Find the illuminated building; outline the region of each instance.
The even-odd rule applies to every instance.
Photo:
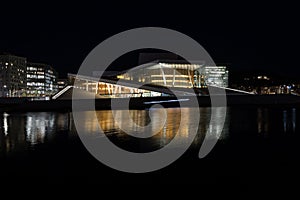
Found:
[[[228,71],[226,68],[226,66],[203,66],[200,70],[200,74],[204,75],[206,84],[209,85],[221,87],[228,87]]]
[[[68,83],[68,80],[66,79],[58,79],[57,81],[57,85],[58,91],[59,91],[66,87]]]
[[[176,90],[171,90],[178,95],[192,95],[184,88],[199,88],[204,90],[198,93],[206,94],[207,86],[224,87],[228,87],[228,72],[225,66],[206,66],[201,62],[188,63],[180,61],[156,61],[144,64],[136,67],[131,70],[124,72],[115,72],[105,73],[105,77],[103,72],[93,72],[93,76],[78,75],[72,74],[68,74],[69,83],[70,83],[74,86],[67,86],[76,89],[80,89],[95,95],[100,98],[107,97],[111,98],[120,97],[145,97],[164,96],[175,95],[166,88],[172,87]],[[53,97],[55,99],[71,88],[66,88]]]
[[[83,90],[91,94],[96,94],[98,98],[99,97],[103,98],[107,97],[112,98],[118,98],[139,97],[162,96],[162,94],[158,92],[152,91],[148,89],[140,88],[132,83],[128,82],[121,84],[119,84],[121,83],[114,80],[105,79],[101,79],[93,77],[79,75],[73,74],[68,74],[69,83],[73,84],[72,88]],[[60,96],[60,93],[66,92],[62,90],[53,97],[55,99]]]
[[[50,66],[45,64],[35,63],[27,63],[27,97],[39,97],[46,98],[53,95],[54,94],[58,91],[57,82],[57,72]]]
[[[21,97],[26,96],[26,58],[10,55],[0,55],[0,97]]]
[[[198,62],[188,63],[180,61],[155,61],[150,63],[144,64],[135,68],[125,73],[118,76],[119,79],[130,80],[132,81],[158,85],[169,87],[175,87],[190,88],[194,87],[199,88],[206,88],[207,86],[228,87],[228,71],[225,66],[206,66],[203,62]]]

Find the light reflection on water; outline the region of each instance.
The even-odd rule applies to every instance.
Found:
[[[270,136],[271,133],[283,131],[281,132],[286,133],[296,133],[296,123],[297,125],[296,113],[297,113],[295,108],[284,109],[275,111],[270,111],[269,109],[265,108],[258,108],[257,111],[257,130],[259,134],[261,134],[266,137]]]
[[[227,111],[227,117],[222,131],[220,124],[213,127],[209,125],[211,114],[211,108],[200,108],[200,124],[194,122],[193,117],[196,113],[193,112],[192,108],[186,108],[182,109],[183,121],[180,122],[180,110],[175,108],[167,109],[167,118],[166,122],[158,132],[147,141],[141,138],[142,142],[136,143],[131,143],[134,139],[119,128],[129,123],[129,116],[136,125],[142,126],[150,124],[154,130],[162,122],[159,120],[154,120],[150,123],[149,110],[130,110],[130,116],[123,115],[122,110],[118,111],[122,119],[115,122],[111,111],[96,111],[97,118],[84,121],[84,126],[88,133],[94,135],[101,136],[98,131],[98,126],[100,125],[105,134],[114,141],[131,145],[138,145],[142,149],[144,144],[156,148],[160,148],[167,144],[174,138],[175,134],[178,134],[184,144],[185,138],[189,137],[190,132],[195,130],[199,126],[198,133],[193,144],[199,146],[207,132],[213,135],[219,132],[223,131],[219,139],[225,141],[231,137],[233,132],[255,134],[262,134],[265,136],[269,136],[276,132],[289,133],[297,133],[297,110],[293,108],[289,109],[279,109],[275,110],[264,108],[240,109],[229,108]],[[37,112],[33,113],[0,113],[0,155],[12,152],[23,152],[37,145],[53,142],[53,138],[62,133],[67,134],[71,137],[77,136],[74,133],[74,125],[71,113],[43,112]],[[83,116],[89,118],[92,112],[82,112]],[[216,114],[223,115],[222,108],[218,108]],[[142,134],[133,126],[128,126],[138,134]],[[182,126],[178,133],[180,123]]]
[[[68,130],[68,114],[66,113],[40,112],[33,113],[15,113],[9,114],[5,113],[1,115],[4,117],[0,120],[0,153],[6,152],[23,151],[35,145],[44,143],[49,140],[51,140],[51,135],[58,133],[58,131],[64,131]]]
[[[284,131],[285,133],[290,131],[294,133],[295,133],[296,129],[296,109],[294,108],[290,110],[283,110],[283,123]]]

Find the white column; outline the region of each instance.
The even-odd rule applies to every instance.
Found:
[[[96,82],[96,87],[95,94],[97,94],[98,90],[98,84],[100,83]]]
[[[163,78],[164,84],[166,87],[166,78],[162,67],[160,66],[161,71]]]
[[[110,85],[106,83],[107,91],[108,89],[108,94],[111,95],[111,92]]]
[[[188,70],[189,84],[190,82],[191,87],[193,87],[193,86],[191,78],[190,70]]]
[[[88,91],[88,80],[86,80],[86,91]]]

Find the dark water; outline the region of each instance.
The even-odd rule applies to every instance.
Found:
[[[222,133],[217,144],[210,154],[203,159],[198,158],[199,149],[206,132],[211,132],[222,129],[216,124],[215,128],[209,125],[211,114],[210,108],[200,108],[200,123],[193,123],[194,113],[191,109],[186,109],[180,114],[178,109],[167,109],[167,119],[158,133],[149,139],[138,139],[130,136],[120,129],[121,123],[128,124],[129,115],[124,117],[119,124],[113,121],[113,117],[111,111],[97,111],[97,118],[86,121],[84,125],[89,133],[105,137],[97,132],[98,123],[111,141],[122,148],[134,152],[148,152],[162,148],[172,140],[177,132],[183,144],[190,133],[195,127],[199,126],[198,134],[191,146],[183,156],[172,164],[165,168],[151,173],[141,174],[128,174],[111,169],[100,163],[87,152],[77,135],[71,113],[48,112],[24,113],[0,113],[0,179],[8,182],[15,183],[41,182],[46,183],[84,183],[88,184],[92,183],[119,184],[165,183],[169,184],[194,183],[213,186],[234,185],[236,189],[248,190],[254,184],[259,190],[271,185],[280,188],[282,184],[288,185],[300,179],[299,157],[300,147],[299,143],[300,123],[300,116],[299,109],[291,108],[227,108],[226,119]],[[149,112],[144,110],[134,110],[130,112],[131,119],[137,124],[143,126],[150,123]],[[153,128],[161,126],[162,120],[153,120],[152,124]],[[88,117],[92,112],[83,112],[82,116]],[[221,107],[217,115],[225,115]],[[180,123],[180,115],[185,119]],[[179,132],[179,124],[183,125]],[[130,130],[140,134],[138,130]],[[118,111],[121,117],[123,111]]]

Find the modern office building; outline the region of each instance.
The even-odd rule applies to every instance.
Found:
[[[26,96],[26,58],[12,55],[0,55],[0,97],[22,97]]]
[[[51,96],[57,92],[58,91],[57,80],[58,73],[50,66],[45,64],[37,63],[27,63],[27,97],[35,97],[46,98]]]

